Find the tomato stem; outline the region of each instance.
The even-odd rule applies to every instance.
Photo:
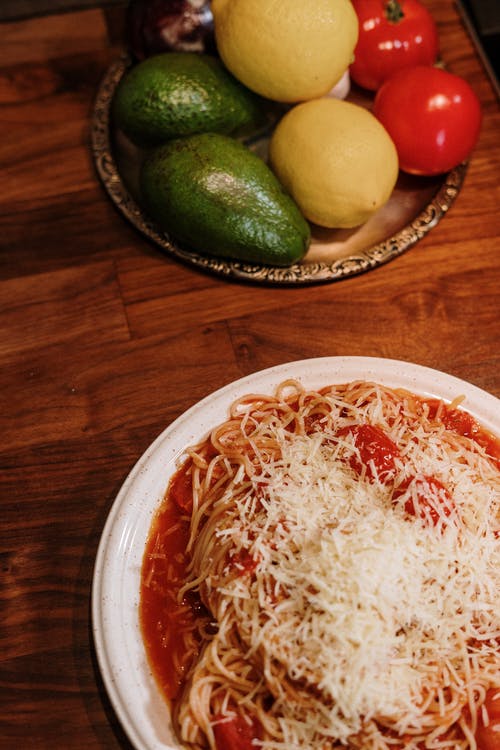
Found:
[[[393,23],[397,23],[404,17],[404,13],[402,9],[401,2],[398,0],[388,0],[386,4],[385,11],[386,16],[389,22]]]

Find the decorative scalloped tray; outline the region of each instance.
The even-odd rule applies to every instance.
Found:
[[[145,236],[169,254],[185,262],[227,278],[278,285],[298,285],[335,281],[371,270],[392,260],[410,248],[435,227],[449,209],[461,188],[467,169],[467,163],[463,163],[446,174],[434,178],[416,177],[401,173],[389,202],[362,226],[351,230],[328,230],[312,225],[312,241],[308,252],[303,260],[285,268],[234,261],[202,255],[178,244],[175,239],[160,230],[142,210],[138,202],[137,176],[141,155],[121,134],[114,131],[110,119],[111,103],[117,84],[132,62],[126,54],[111,65],[103,78],[96,97],[91,126],[92,149],[97,171],[110,198],[120,212]],[[369,106],[363,95],[352,90],[348,99]],[[265,156],[265,143],[256,143],[249,146]]]

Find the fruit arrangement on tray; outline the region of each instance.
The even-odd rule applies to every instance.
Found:
[[[112,127],[140,150],[137,202],[159,228],[189,249],[207,256],[287,268],[305,258],[314,233],[361,228],[387,204],[401,175],[440,176],[461,164],[471,153],[480,132],[481,112],[477,98],[467,82],[437,65],[438,37],[435,23],[421,0],[315,0],[270,4],[265,0],[180,0],[176,2],[132,0],[128,8],[127,25],[133,62],[116,85],[110,108]],[[263,154],[251,145],[265,131],[268,136]],[[362,95],[345,100],[352,83]],[[368,29],[377,29],[373,40]]]

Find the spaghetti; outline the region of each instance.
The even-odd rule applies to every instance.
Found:
[[[166,500],[179,525],[182,548],[176,550],[177,571],[163,569],[182,622],[183,645],[177,652],[179,691],[172,691],[174,723],[181,741],[195,748],[246,750],[259,745],[267,750],[361,748],[368,750],[443,748],[492,750],[500,745],[497,714],[500,704],[500,553],[500,453],[498,441],[479,427],[457,404],[450,405],[372,383],[356,382],[310,392],[294,381],[286,381],[271,395],[250,395],[233,403],[228,420],[211,432],[210,437],[187,451],[188,457],[170,485]],[[143,598],[154,575],[151,546],[144,559]],[[175,635],[175,616],[169,624]]]

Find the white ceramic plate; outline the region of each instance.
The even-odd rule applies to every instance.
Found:
[[[326,357],[284,364],[247,376],[220,389],[192,407],[170,425],[152,444],[132,470],[114,502],[101,538],[94,571],[92,599],[93,631],[98,660],[105,685],[116,713],[131,742],[139,750],[178,750],[180,746],[173,736],[168,709],[149,670],[139,627],[138,612],[141,564],[146,541],[153,516],[164,495],[169,479],[186,447],[202,438],[215,426],[225,420],[229,405],[240,396],[253,392],[271,393],[282,380],[296,378],[309,388],[363,379],[403,388],[424,396],[437,397],[450,401],[461,394],[466,397],[463,406],[485,427],[500,436],[500,401],[493,396],[464,381],[438,371],[402,361],[361,357]]]

